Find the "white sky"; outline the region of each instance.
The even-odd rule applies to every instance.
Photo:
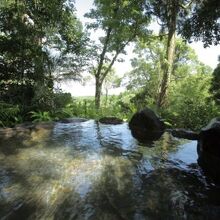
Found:
[[[202,42],[194,42],[189,45],[196,51],[196,53],[200,61],[207,65],[208,65],[214,69],[217,66],[218,62],[218,57],[220,54],[220,45],[216,46],[211,46],[208,48],[204,48]],[[62,87],[63,91],[69,92],[74,96],[93,96],[95,93],[95,89],[93,85],[91,85],[83,86],[78,83],[73,82],[69,82],[69,83],[62,84],[61,89]],[[82,21],[80,22],[84,23],[88,21],[85,17],[84,19],[84,14],[88,12],[91,8],[93,3],[93,0],[76,0],[76,11],[78,18]],[[117,74],[121,75],[130,70],[131,70],[130,60],[132,56],[132,47],[128,47],[127,50],[127,54],[126,58],[124,55],[125,62],[121,63],[115,63],[114,67],[116,70]],[[121,89],[118,89],[111,92],[117,94],[122,91]],[[100,33],[95,33],[93,37],[98,37]]]

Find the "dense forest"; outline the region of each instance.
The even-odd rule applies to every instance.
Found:
[[[0,4],[0,126],[5,127],[28,121],[48,121],[71,117],[98,118],[105,116],[115,116],[127,120],[138,110],[148,106],[157,112],[165,121],[167,126],[188,128],[196,130],[201,128],[212,118],[220,115],[220,63],[214,70],[199,61],[195,51],[191,48],[189,43],[193,41],[202,41],[205,47],[218,44],[220,39],[220,0],[132,0],[95,0],[93,8],[85,16],[91,21],[84,27],[76,15],[75,2],[71,0],[2,0]],[[65,93],[55,86],[59,82],[65,82],[65,80],[74,80],[86,83],[89,74],[94,78],[96,91],[93,97],[83,98],[71,97],[70,93]],[[135,58],[131,59],[132,70],[119,77],[115,72],[114,63],[123,61],[119,55],[126,54],[126,49],[129,44],[134,44]],[[126,87],[126,91],[117,96],[108,96],[108,89],[121,86]],[[160,31],[157,35],[151,30],[150,25],[155,22],[160,25]],[[92,32],[102,30],[103,35],[94,41],[91,37]]]

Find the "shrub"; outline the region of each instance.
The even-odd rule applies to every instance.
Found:
[[[58,92],[60,93],[54,93],[54,105],[56,109],[64,108],[66,106],[72,102],[72,97],[70,93],[64,93]]]
[[[7,126],[12,126],[16,124],[17,123],[22,121],[21,117],[19,115],[20,110],[18,105],[14,105],[3,102],[0,102],[0,126],[6,127]]]
[[[52,120],[52,118],[49,112],[43,111],[45,112],[37,111],[39,112],[31,111],[30,114],[31,114],[31,118],[32,118],[34,122],[50,121]]]
[[[170,123],[174,127],[179,127],[191,129],[195,130],[199,130],[209,122],[211,118],[219,116],[219,110],[217,106],[212,99],[209,91],[210,81],[210,75],[199,74],[189,76],[185,79],[172,87],[169,96],[169,102],[165,109],[161,109],[161,113],[162,117]]]

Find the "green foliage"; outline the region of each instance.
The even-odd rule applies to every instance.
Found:
[[[0,126],[6,127],[8,126],[12,126],[17,123],[20,122],[21,122],[21,118],[19,116],[20,109],[19,109],[18,105],[14,105],[5,103],[4,102],[0,102]]]
[[[95,106],[95,102],[94,98],[90,97],[80,98],[75,99],[72,104],[69,105],[69,108],[72,108],[72,112],[74,116],[93,119],[98,119],[102,117],[108,116],[112,116],[120,118],[125,120],[129,120],[136,111],[137,110],[135,106],[130,102],[130,98],[134,96],[133,95],[128,93],[124,93],[118,96],[113,96],[115,95],[109,96],[107,103],[104,96],[101,97],[101,104],[100,109],[97,113],[97,110]]]
[[[147,106],[151,108],[163,117],[167,123],[175,127],[180,127],[194,129],[198,129],[206,125],[210,119],[219,115],[219,111],[213,100],[209,91],[211,80],[211,68],[206,66],[198,61],[194,51],[180,39],[178,39],[175,51],[175,58],[172,71],[171,80],[166,106],[158,111],[156,107],[158,91],[161,81],[161,74],[164,61],[166,44],[166,40],[160,41],[159,38],[146,43],[140,41],[135,50],[138,56],[132,60],[133,70],[127,74],[127,89],[133,95],[130,99],[129,107],[132,103],[138,110]],[[218,78],[213,78],[212,84],[218,86]],[[215,75],[218,76],[216,69]]]
[[[52,90],[52,89],[49,88],[42,85],[38,85],[34,90],[34,96],[32,100],[32,108],[37,109],[40,111],[49,111],[53,110],[55,106],[54,105],[54,94]]]
[[[33,91],[28,93],[23,87],[30,89],[33,88],[34,83],[37,82],[42,84],[47,83],[48,77],[48,73],[45,68],[48,63],[48,54],[43,49],[43,45],[41,41],[44,35],[41,30],[41,24],[36,21],[36,18],[31,16],[28,12],[30,5],[28,1],[15,1],[0,10],[0,49],[1,53],[0,62],[0,70],[1,86],[2,84],[1,91],[2,99],[6,101],[8,93],[15,97],[10,99],[11,103],[18,104],[28,105],[33,97]],[[33,6],[32,12],[35,14],[33,9],[37,9]]]
[[[70,93],[64,93],[60,92],[58,93],[54,93],[50,90],[46,89],[45,87],[41,88],[39,86],[38,90],[36,89],[37,94],[33,100],[33,105],[29,106],[30,107],[25,106],[26,110],[20,109],[18,105],[14,105],[3,102],[0,102],[0,126],[12,126],[16,124],[16,123],[20,123],[24,120],[31,120],[35,122],[45,121],[58,120],[64,118],[68,118],[79,114],[75,112],[73,104],[74,103]],[[33,109],[38,109],[37,111],[33,111]],[[29,109],[29,113],[27,113],[28,109]]]
[[[79,98],[81,99],[76,99],[74,100],[72,106],[71,104],[72,110],[74,115],[79,117],[90,118],[97,119],[99,114],[98,113],[95,106],[95,102],[93,98]]]
[[[195,75],[190,75],[183,80],[173,85],[169,95],[169,104],[163,109],[161,109],[161,113],[162,117],[166,119],[174,127],[181,127],[196,130],[200,129],[204,126],[213,118],[218,116],[220,112],[214,102],[211,98],[211,94],[209,92],[210,82],[211,78],[210,74],[193,74]]]
[[[8,103],[19,106],[23,115],[32,109],[42,111],[48,111],[54,108],[53,83],[55,79],[65,79],[65,74],[75,76],[81,71],[82,57],[85,52],[84,45],[86,38],[84,35],[81,23],[76,19],[74,7],[72,1],[67,4],[66,0],[55,0],[51,1],[47,0],[31,1],[26,0],[20,1],[5,1],[0,6],[0,95],[0,99]],[[52,54],[56,51],[56,57]],[[54,74],[55,71],[60,74]]]
[[[75,16],[74,1],[56,0],[21,1],[3,0],[0,7],[0,126],[11,126],[25,119],[31,119],[35,121],[47,121],[76,116],[97,119],[104,116],[113,116],[128,120],[138,110],[147,106],[155,110],[155,105],[159,106],[160,94],[168,95],[162,89],[170,87],[165,108],[160,109],[160,113],[169,125],[193,129],[199,129],[207,123],[211,118],[219,115],[219,108],[216,104],[220,98],[219,65],[215,70],[211,80],[209,68],[199,62],[193,50],[181,40],[174,38],[176,30],[187,38],[202,39],[206,45],[219,43],[219,1],[214,0],[206,1],[195,1],[187,7],[188,0],[152,1],[136,0],[132,1],[124,0],[119,1],[101,0],[95,0],[94,4],[96,8],[91,10],[86,16],[94,21],[88,25],[88,29],[101,29],[104,35],[95,42],[88,41],[88,35],[84,33],[82,25]],[[69,79],[80,80],[82,70],[88,62],[88,70],[96,77],[96,101],[86,98],[73,100],[69,93],[53,93],[54,80],[62,80]],[[119,96],[108,96],[108,89],[120,84],[121,80],[115,77],[112,67],[116,61],[121,61],[120,54],[125,54],[126,45],[139,39],[135,50],[137,57],[132,60],[133,70],[127,74],[127,91]],[[148,25],[153,15],[162,22],[160,39],[155,36],[149,37]],[[103,84],[107,97],[101,96]],[[163,37],[164,33],[168,33],[168,37]],[[55,57],[51,51],[56,52]],[[175,57],[172,50],[175,49]]]
[[[136,95],[132,100],[136,105],[141,107],[141,105],[156,106],[158,99],[160,87],[162,81],[163,69],[165,58],[167,41],[165,38],[161,41],[159,38],[155,38],[146,43],[141,41],[137,44],[134,52],[138,55],[132,59],[132,64],[133,70],[132,70],[126,74],[127,80],[127,89]],[[171,81],[179,82],[183,79],[188,75],[192,73],[197,73],[199,66],[201,66],[194,51],[180,39],[177,39],[175,51],[175,57],[172,70]]]
[[[73,113],[73,110],[70,104],[69,106],[67,106],[63,108],[57,109],[51,113],[53,118],[53,120],[58,120],[66,118],[70,118],[76,115]]]
[[[212,94],[216,103],[219,105],[220,103],[220,64],[218,64],[218,65],[213,72],[212,77],[210,91]]]
[[[50,121],[52,120],[52,117],[51,117],[49,112],[44,111],[44,112],[39,111],[35,112],[36,111],[32,111],[30,112],[32,120],[35,122]]]
[[[72,102],[72,97],[70,93],[66,93],[58,92],[59,93],[55,93],[54,96],[54,105],[56,109],[62,108],[66,106]]]
[[[137,0],[129,1],[125,0],[121,1],[111,1],[95,0],[94,3],[96,7],[95,9],[91,9],[90,13],[86,14],[87,17],[94,20],[88,26],[88,28],[93,30],[102,29],[105,35],[99,38],[99,42],[91,44],[91,64],[92,68],[91,72],[94,74],[96,82],[96,91],[95,98],[97,111],[100,106],[100,99],[102,88],[103,82],[108,74],[110,74],[111,69],[120,54],[125,54],[125,48],[128,44],[136,39],[136,37],[146,36],[149,32],[147,28],[150,21],[149,10],[146,6],[145,1],[141,0]]]
[[[194,1],[193,3],[193,7],[194,9],[191,14],[186,17],[187,18],[182,26],[180,31],[181,31],[183,37],[188,40],[190,41],[192,39],[197,41],[201,40],[204,44],[206,46],[213,45],[211,44],[217,45],[220,41],[220,37],[219,33],[220,29],[219,21],[220,17],[220,1],[218,0],[209,0],[205,1]]]
[[[31,118],[35,120],[39,118],[39,120],[43,121],[48,120],[58,120],[64,118],[68,118],[74,116],[74,114],[72,106],[73,101],[70,93],[64,93],[60,92],[56,93],[53,92],[54,91],[41,89],[38,93],[36,97],[37,98],[34,102],[36,106],[36,109],[40,109],[40,111],[36,112],[34,110],[34,115],[32,110],[31,114],[32,112],[32,116]]]

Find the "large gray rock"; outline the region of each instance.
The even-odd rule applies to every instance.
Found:
[[[213,118],[207,126],[202,129],[199,135],[198,146],[197,145],[198,157],[198,162],[199,164],[207,174],[211,176],[215,181],[220,183],[220,118]]]
[[[159,118],[152,110],[148,108],[144,108],[144,109],[134,114],[129,123],[129,127],[133,136],[137,139],[142,142],[149,141],[151,141],[159,139],[163,133],[165,128],[164,124]]]

